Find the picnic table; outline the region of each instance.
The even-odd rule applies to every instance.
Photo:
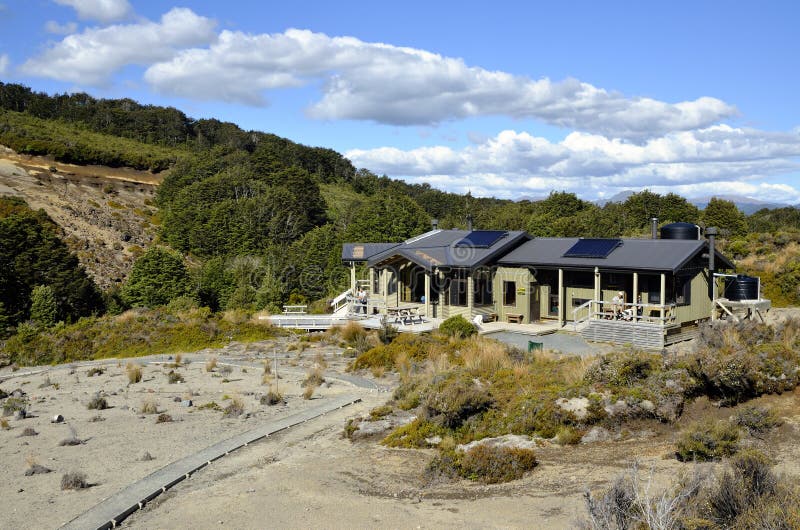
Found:
[[[418,308],[414,307],[405,308],[397,307],[387,307],[387,315],[396,323],[409,324],[413,324],[415,320],[419,320],[419,323],[424,322]]]

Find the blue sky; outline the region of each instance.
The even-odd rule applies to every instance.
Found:
[[[675,191],[690,197],[739,194],[769,201],[800,203],[800,106],[800,73],[796,67],[798,7],[792,2],[733,3],[729,2],[503,2],[328,2],[188,1],[177,4],[128,0],[0,0],[0,79],[51,92],[83,90],[97,97],[130,97],[145,103],[173,105],[193,117],[213,117],[234,122],[245,128],[272,132],[302,143],[335,148],[360,167],[453,191],[510,198],[545,196],[551,189],[573,191],[588,199],[605,198],[623,190]]]

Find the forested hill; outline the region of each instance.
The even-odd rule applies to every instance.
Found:
[[[139,258],[138,276],[109,297],[109,307],[162,304],[174,297],[189,298],[214,309],[277,309],[282,303],[323,300],[340,291],[349,282],[339,260],[342,241],[398,241],[429,229],[432,217],[444,228],[465,226],[468,213],[478,228],[523,229],[536,236],[577,236],[598,237],[647,235],[651,216],[664,222],[679,221],[697,222],[720,227],[735,257],[767,255],[776,250],[796,249],[800,240],[800,217],[795,209],[764,210],[747,217],[728,201],[712,199],[702,211],[677,194],[659,195],[646,191],[600,206],[560,191],[539,202],[478,198],[439,191],[427,185],[413,185],[354,167],[346,158],[331,149],[305,146],[269,133],[242,130],[234,124],[212,120],[193,120],[177,109],[140,104],[128,99],[114,100],[95,99],[85,94],[57,95],[38,94],[21,85],[0,83],[0,142],[21,153],[48,155],[65,162],[125,166],[166,172],[156,198],[159,235],[154,246]],[[792,259],[771,261],[776,288],[787,302],[797,301],[800,270]],[[161,268],[187,275],[177,279],[180,288],[170,289],[148,275]],[[166,252],[157,245],[170,247],[186,259],[186,269],[175,266],[175,252]],[[753,236],[754,231],[773,234],[765,237]],[[758,269],[760,261],[753,259],[750,266]]]

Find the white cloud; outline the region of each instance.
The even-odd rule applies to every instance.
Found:
[[[161,17],[160,22],[145,21],[133,24],[108,26],[104,28],[89,28],[78,34],[70,35],[52,46],[39,56],[28,60],[22,65],[21,70],[25,74],[90,85],[104,84],[112,74],[124,66],[132,64],[148,65],[156,61],[168,60],[181,48],[209,43],[215,39],[214,28],[216,24],[213,20],[200,16],[186,8],[174,8]]]
[[[0,54],[0,75],[5,75],[8,69],[9,63],[10,63],[9,56],[6,54]]]
[[[45,23],[45,30],[49,33],[60,35],[67,35],[73,33],[77,30],[77,23],[73,22],[68,22],[64,24],[60,24],[56,21],[50,20]]]
[[[555,125],[617,137],[640,138],[708,126],[734,114],[736,110],[725,102],[709,97],[672,104],[648,98],[628,97],[572,79],[555,82],[547,78],[535,79],[466,65],[462,59],[446,57],[423,50],[380,43],[368,43],[352,37],[332,37],[306,30],[290,29],[282,33],[253,35],[225,30],[209,48],[185,50],[175,57],[151,66],[145,74],[146,80],[159,92],[191,98],[261,105],[266,103],[264,92],[271,89],[322,83],[322,97],[308,109],[309,115],[319,119],[352,119],[399,125],[424,125],[473,116],[496,115],[539,119]]]
[[[633,187],[645,187],[662,192],[673,190],[685,193],[707,189],[717,194],[742,189],[784,202],[800,201],[800,193],[790,185],[757,183],[762,178],[800,172],[800,132],[773,133],[720,125],[694,131],[676,132],[638,144],[611,139],[598,135],[576,132],[556,143],[526,133],[507,130],[481,143],[456,150],[446,146],[429,147],[407,150],[385,147],[368,150],[351,150],[344,154],[357,166],[418,182],[426,181],[448,190],[510,198],[564,189],[592,197],[610,196],[617,191]]]
[[[86,19],[97,20],[104,23],[108,23],[122,20],[131,15],[133,11],[127,0],[53,0],[58,4],[74,8],[77,13],[79,18]]]

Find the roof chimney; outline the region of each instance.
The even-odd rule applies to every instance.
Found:
[[[709,243],[709,250],[708,254],[709,266],[709,274],[713,274],[715,271],[715,238],[718,233],[718,229],[715,227],[707,227],[705,230],[705,234],[708,239]]]
[[[653,239],[657,239],[658,237],[658,219],[657,217],[653,217],[652,219],[651,217],[651,238]]]
[[[431,221],[432,229],[437,231],[439,222],[437,218],[433,218]]]
[[[468,214],[467,217],[467,230],[471,232],[472,230],[473,232],[473,218],[472,214]]]

